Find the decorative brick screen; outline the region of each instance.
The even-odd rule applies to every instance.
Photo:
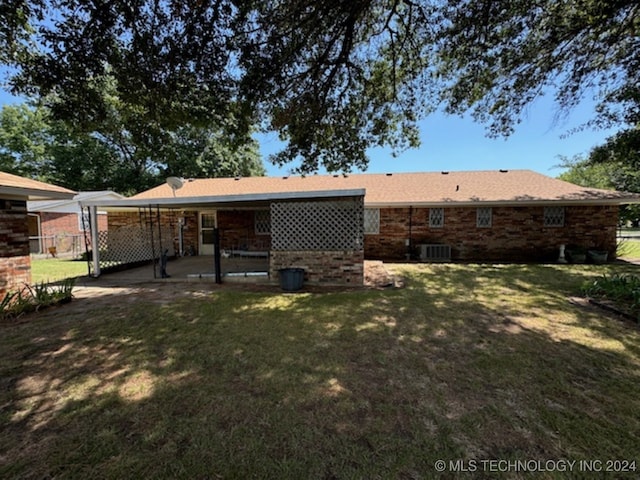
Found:
[[[362,250],[364,237],[363,225],[364,205],[363,197],[357,197],[328,201],[282,202],[275,202],[271,204],[271,219],[272,251],[303,251]]]

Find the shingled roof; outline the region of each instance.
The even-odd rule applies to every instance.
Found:
[[[0,194],[21,197],[30,200],[61,199],[69,199],[73,197],[76,192],[62,187],[3,172],[0,172]]]
[[[468,171],[372,174],[326,175],[275,177],[254,177],[191,179],[185,181],[183,187],[175,192],[175,198],[190,198],[233,195],[254,195],[287,192],[308,192],[353,189],[366,189],[365,204],[370,207],[381,206],[430,206],[493,204],[540,204],[560,202],[567,204],[611,204],[640,203],[640,195],[622,192],[581,187],[528,170],[501,170],[497,171]],[[174,193],[169,185],[164,184],[134,196],[132,199],[149,200],[174,197]]]

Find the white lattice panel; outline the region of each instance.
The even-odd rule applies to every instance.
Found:
[[[130,225],[112,229],[107,232],[99,232],[99,240],[100,262],[101,268],[112,266],[151,260],[160,256],[163,251],[168,249],[168,256],[174,256],[173,233],[169,227],[163,227],[159,233],[157,228],[153,228],[153,241],[149,226],[141,225]]]
[[[332,250],[363,250],[363,224],[364,206],[362,196],[351,199],[328,201],[284,202],[275,202],[271,204],[271,219],[272,249],[277,251]]]

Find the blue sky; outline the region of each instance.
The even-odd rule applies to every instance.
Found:
[[[367,173],[435,171],[518,169],[530,169],[549,176],[556,176],[564,170],[554,167],[558,165],[560,155],[571,157],[577,154],[586,154],[595,146],[603,143],[606,138],[616,132],[587,130],[566,136],[566,132],[593,117],[593,103],[585,101],[574,110],[569,117],[559,121],[555,119],[556,109],[551,99],[542,98],[529,107],[526,115],[510,137],[493,139],[486,137],[484,125],[475,123],[470,117],[463,118],[436,113],[420,122],[422,144],[420,148],[406,151],[394,158],[388,150],[377,148],[369,151],[370,162]],[[292,166],[276,167],[266,160],[268,154],[276,152],[282,146],[275,133],[260,137],[261,150],[268,175],[277,176],[287,174]],[[21,103],[20,99],[0,90],[0,104]]]
[[[566,118],[558,120],[556,107],[550,98],[541,98],[529,107],[525,116],[510,137],[493,139],[486,136],[485,126],[474,122],[470,115],[463,118],[436,113],[420,122],[421,138],[421,148],[406,151],[394,158],[388,150],[378,148],[369,151],[370,162],[367,173],[434,171],[515,169],[530,169],[546,175],[555,177],[565,170],[556,167],[560,162],[560,155],[570,158],[578,154],[587,154],[593,147],[603,143],[606,138],[614,134],[614,130],[598,131],[586,130],[570,135],[564,135],[593,117],[594,102],[584,101]],[[274,134],[260,140],[263,155],[276,152],[280,144]],[[265,162],[269,175],[281,175],[288,173],[288,167],[278,168]]]

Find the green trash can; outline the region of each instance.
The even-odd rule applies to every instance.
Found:
[[[304,280],[304,269],[300,268],[284,268],[279,270],[279,276],[280,284],[281,288],[285,291],[291,292],[300,290],[302,288]]]

